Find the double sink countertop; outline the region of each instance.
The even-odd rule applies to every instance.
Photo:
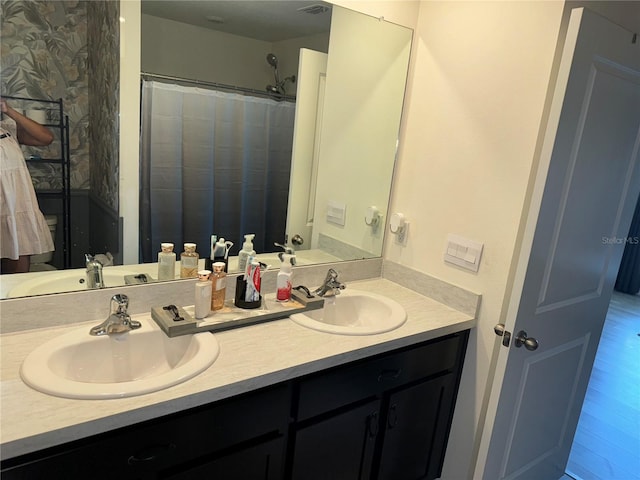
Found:
[[[22,382],[19,371],[23,361],[33,349],[51,339],[75,329],[92,326],[101,320],[96,320],[59,327],[30,330],[0,335],[1,368],[0,379],[0,451],[3,460],[206,404],[339,365],[471,328],[477,324],[473,315],[463,313],[386,279],[377,278],[349,283],[347,288],[372,292],[394,299],[405,308],[408,318],[402,326],[392,331],[376,335],[360,336],[337,335],[315,331],[299,325],[287,318],[231,330],[215,333],[220,346],[220,354],[212,366],[192,379],[161,391],[133,397],[103,400],[80,400],[60,398],[38,392]],[[139,314],[132,317],[142,322],[153,322],[149,314]]]

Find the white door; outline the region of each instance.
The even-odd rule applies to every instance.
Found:
[[[572,13],[562,58],[515,278],[501,341],[475,475],[479,479],[559,479],[564,472],[624,246],[620,241],[628,234],[633,210],[640,188],[640,41],[630,32],[586,10],[576,9]]]
[[[296,250],[310,248],[311,244],[317,177],[318,150],[320,142],[327,63],[327,54],[307,49],[301,49],[300,53],[297,83],[296,108],[288,205],[286,233],[289,243],[297,235],[301,236],[304,241],[303,246],[295,246]]]

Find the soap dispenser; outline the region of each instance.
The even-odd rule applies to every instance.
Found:
[[[276,296],[278,301],[290,301],[292,285],[291,281],[292,273],[292,267],[295,262],[295,255],[282,253],[277,254],[281,261],[280,271],[277,276],[277,292]]]
[[[239,252],[238,259],[238,269],[242,272],[246,271],[248,257],[255,256],[256,253],[253,247],[253,239],[255,238],[255,234],[246,234],[244,237],[245,239],[242,250]]]

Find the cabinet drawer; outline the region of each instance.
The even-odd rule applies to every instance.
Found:
[[[434,340],[403,351],[392,353],[342,366],[299,380],[299,402],[297,420],[301,421],[332,410],[414,381],[454,369],[458,359],[463,335],[456,334]]]

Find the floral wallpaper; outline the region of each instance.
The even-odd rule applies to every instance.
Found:
[[[86,4],[80,1],[40,1],[2,0],[1,5],[0,47],[1,53],[1,90],[3,95],[40,99],[62,99],[65,112],[69,117],[70,131],[71,189],[88,189],[89,185],[88,94]],[[36,189],[61,189],[60,165],[30,163],[29,167]],[[58,144],[50,146],[50,152],[43,152],[40,156],[59,157],[60,148]],[[15,102],[11,105],[21,109],[38,108],[37,104]]]
[[[93,1],[61,0],[1,0],[0,5],[1,11],[0,40],[1,68],[0,72],[1,92],[5,95],[36,99],[63,100],[64,113],[69,116],[69,124],[71,189],[91,189],[91,193],[116,212],[118,208],[118,143],[119,15],[119,2],[111,0]],[[29,166],[36,190],[61,189],[60,165],[30,162]],[[60,156],[59,141],[46,149],[37,151],[42,157],[55,158]],[[16,101],[12,106],[22,109],[38,108],[46,104]]]
[[[118,195],[119,183],[119,126],[118,122],[119,86],[119,2],[111,0],[91,1],[87,3],[88,30],[90,34],[88,38],[89,100],[90,126],[89,133],[91,144],[91,162],[90,183],[93,196],[98,198],[117,214],[119,199]]]

